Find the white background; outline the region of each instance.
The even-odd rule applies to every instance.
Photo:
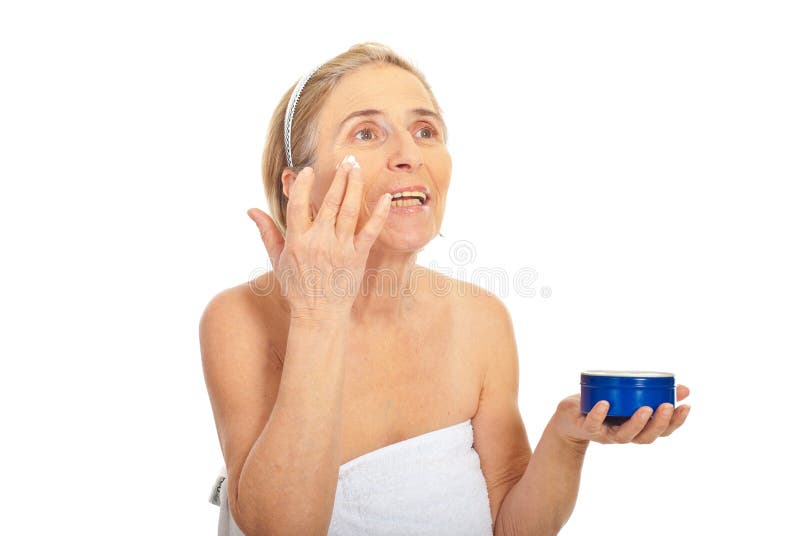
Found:
[[[2,302],[3,496],[4,534],[215,534],[219,509],[206,501],[222,458],[202,373],[197,332],[201,312],[211,296],[268,268],[268,259],[246,209],[266,206],[258,169],[268,118],[281,95],[308,69],[364,40],[383,41],[425,72],[448,120],[454,167],[443,234],[421,252],[419,263],[457,271],[449,249],[462,239],[471,242],[476,259],[462,268],[464,279],[478,267],[514,272],[536,270],[534,297],[495,288],[512,311],[520,356],[520,406],[533,447],[560,399],[579,390],[579,372],[593,367],[668,370],[692,389],[690,418],[680,431],[651,445],[595,445],[588,450],[576,509],[561,534],[784,534],[796,531],[797,429],[796,383],[800,290],[798,187],[800,176],[800,20],[791,2],[577,2],[438,6],[428,2],[368,3],[361,2],[256,4],[152,2],[5,3],[0,9]]]

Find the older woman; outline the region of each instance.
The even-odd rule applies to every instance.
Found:
[[[458,293],[454,280],[416,264],[417,252],[439,233],[451,176],[446,124],[426,79],[412,65],[378,43],[363,43],[326,62],[284,95],[273,116],[263,158],[263,178],[273,218],[256,208],[247,211],[258,227],[274,270],[247,283],[221,292],[206,306],[200,328],[203,368],[227,471],[221,502],[220,532],[235,534],[507,534],[556,534],[574,509],[584,454],[590,441],[649,443],[676,430],[687,417],[689,406],[642,408],[622,425],[605,424],[608,405],[601,402],[586,416],[581,413],[577,394],[561,401],[533,453],[518,408],[518,359],[509,311],[497,297],[474,285]],[[688,388],[678,386],[678,401],[688,396]]]

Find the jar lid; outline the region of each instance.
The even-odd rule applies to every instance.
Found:
[[[581,373],[585,375],[600,376],[638,377],[644,378],[659,377],[674,377],[674,373],[665,372],[649,371],[627,370],[620,371],[608,370],[588,370]]]
[[[589,370],[581,373],[581,384],[589,386],[608,386],[631,387],[674,387],[674,374],[668,372],[629,370],[613,371],[615,370]]]

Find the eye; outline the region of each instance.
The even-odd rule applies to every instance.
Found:
[[[423,139],[431,139],[435,138],[438,133],[436,129],[429,125],[425,125],[416,132],[428,132],[428,136],[422,136]]]
[[[374,130],[370,127],[366,127],[357,131],[354,135],[355,138],[364,141],[371,141],[375,139],[375,135]],[[362,133],[369,133],[370,136],[366,138],[359,136]]]

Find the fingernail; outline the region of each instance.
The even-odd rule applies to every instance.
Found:
[[[360,166],[357,161],[354,155],[347,155],[337,166],[337,170],[343,163],[348,162],[352,164],[353,168],[359,168]]]

